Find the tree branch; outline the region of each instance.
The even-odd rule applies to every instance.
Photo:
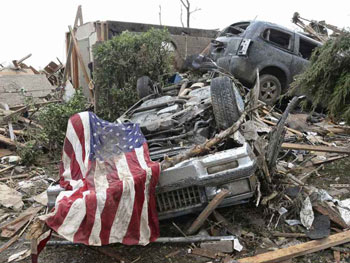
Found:
[[[187,8],[186,4],[182,1],[184,0],[180,0],[180,1],[185,8]]]
[[[190,14],[194,13],[198,11],[199,11],[203,10],[201,8],[198,8],[194,9],[194,10],[190,12]]]
[[[183,12],[182,5],[181,7],[180,20],[181,23],[183,28],[184,28],[183,17],[182,18]]]
[[[159,5],[159,24],[162,25],[161,16],[161,5]]]

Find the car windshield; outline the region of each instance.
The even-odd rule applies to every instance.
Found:
[[[224,29],[220,35],[220,36],[224,36],[239,35],[245,32],[246,28],[250,25],[250,22],[240,22],[242,23],[237,23],[233,24],[228,27]]]

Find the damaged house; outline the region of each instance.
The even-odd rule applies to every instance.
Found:
[[[154,25],[150,24],[137,23],[114,21],[108,21],[102,22],[99,21],[95,22],[89,22],[81,25],[76,28],[75,36],[79,47],[80,53],[86,69],[89,73],[91,79],[94,62],[92,51],[93,46],[101,42],[106,41],[120,34],[124,31],[136,32],[146,32],[152,28],[159,29],[166,27],[171,35],[172,41],[172,48],[174,49],[176,65],[177,68],[182,68],[184,65],[187,58],[200,53],[207,47],[211,40],[215,38],[218,31],[201,29]],[[86,96],[89,97],[88,84],[80,63],[79,65],[77,53],[73,50],[71,60],[67,62],[69,68],[71,69],[70,76],[74,87],[83,87],[83,91]],[[66,36],[67,50],[69,50],[69,43],[70,35],[68,32]]]

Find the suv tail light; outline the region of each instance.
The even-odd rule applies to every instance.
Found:
[[[237,55],[242,56],[246,56],[247,54],[247,52],[251,42],[251,39],[243,39],[241,42],[237,52]]]

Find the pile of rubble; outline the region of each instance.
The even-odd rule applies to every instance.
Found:
[[[181,237],[160,237],[157,243],[172,243],[176,242],[193,243],[187,253],[221,262],[277,262],[329,248],[333,249],[335,258],[340,258],[340,254],[347,256],[350,250],[345,243],[349,242],[349,231],[342,232],[350,226],[350,196],[349,185],[346,178],[341,175],[334,181],[329,181],[321,172],[329,163],[346,158],[350,152],[349,143],[350,127],[340,123],[334,123],[321,114],[292,113],[301,98],[293,98],[283,113],[258,101],[256,86],[246,97],[247,107],[235,124],[201,145],[196,145],[195,150],[199,152],[205,151],[239,130],[254,150],[258,164],[258,180],[254,207],[247,208],[263,212],[265,218],[270,218],[262,233],[248,231],[242,228],[238,222],[232,220],[232,213],[235,209],[226,208],[219,212],[217,208],[229,192],[224,190],[218,193],[190,226],[182,226],[186,231],[174,224]],[[9,261],[22,259],[30,255],[30,249],[23,241],[23,235],[38,214],[48,213],[46,188],[57,179],[58,170],[49,171],[47,167],[22,166],[14,147],[25,142],[24,128],[41,129],[40,125],[33,122],[27,114],[28,106],[23,106],[15,110],[1,110],[1,142],[3,146],[1,150],[0,179],[0,222],[1,236],[6,240],[0,248],[0,252],[7,251],[10,256]],[[164,169],[187,158],[192,149],[188,149],[187,154],[165,159],[162,164]],[[19,247],[24,250],[14,252],[10,248],[17,240],[22,240]],[[58,238],[54,241],[49,241],[50,245],[71,244]],[[253,256],[254,252],[271,251]],[[17,137],[16,142],[11,141],[11,136]],[[16,122],[13,127],[12,120],[16,115]],[[170,257],[177,256],[175,252]],[[251,250],[252,244],[256,249]]]

